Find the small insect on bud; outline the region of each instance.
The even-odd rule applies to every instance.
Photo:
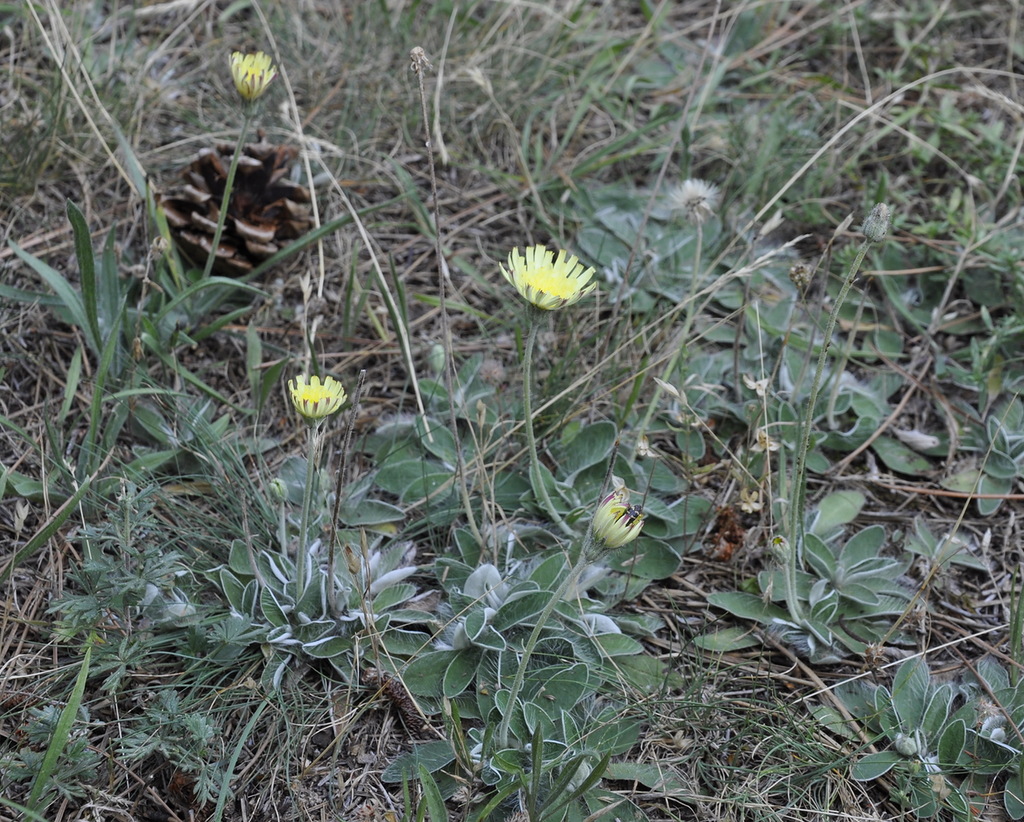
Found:
[[[645,515],[641,506],[628,504],[629,492],[622,487],[607,495],[602,501],[594,517],[593,526],[594,535],[609,548],[618,548],[637,538],[643,526]]]
[[[862,228],[862,232],[869,241],[876,243],[880,242],[885,239],[889,229],[891,220],[891,213],[889,207],[883,203],[878,203],[872,210],[865,221]]]

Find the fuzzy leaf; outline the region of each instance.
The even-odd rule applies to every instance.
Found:
[[[617,434],[617,427],[611,421],[598,421],[588,424],[571,424],[565,428],[560,444],[559,467],[567,483],[573,482],[579,473],[606,460],[614,444]]]
[[[623,634],[607,633],[593,637],[594,641],[601,649],[604,654],[610,657],[625,656],[642,653],[645,647],[636,640]]]
[[[947,769],[952,767],[959,759],[964,749],[966,742],[966,726],[963,720],[955,720],[946,727],[939,739],[937,747],[938,758],[941,766]]]
[[[806,533],[804,541],[804,558],[817,575],[825,579],[834,580],[838,574],[838,568],[836,559],[830,548],[816,534]]]
[[[873,525],[859,531],[847,540],[839,554],[839,563],[849,570],[855,570],[858,564],[877,559],[886,539],[885,529],[880,525]]]
[[[901,723],[908,730],[920,728],[927,704],[927,698],[930,682],[930,676],[925,661],[919,657],[908,660],[901,665],[892,684],[892,702],[893,708]]]
[[[478,654],[468,650],[462,650],[452,659],[445,672],[442,684],[442,693],[446,698],[453,699],[461,695],[469,686],[475,677],[478,663]]]
[[[810,531],[819,536],[824,537],[837,527],[848,523],[855,519],[866,502],[865,496],[857,491],[839,491],[828,495],[822,499],[818,506]]]
[[[638,783],[650,790],[656,791],[660,794],[668,791],[680,794],[685,794],[687,786],[668,768],[662,767],[656,764],[647,764],[632,762],[610,762],[604,777],[613,780]]]
[[[311,642],[307,642],[302,645],[303,651],[313,658],[322,659],[330,659],[340,657],[353,649],[353,642],[350,638],[335,636],[328,636]]]
[[[895,751],[884,751],[875,753],[869,753],[853,764],[851,771],[851,777],[857,781],[870,781],[883,776],[896,765],[902,761],[902,757]]]
[[[700,649],[714,653],[725,653],[761,645],[761,641],[749,628],[731,627],[697,636],[692,641]]]
[[[400,755],[387,766],[381,775],[382,782],[397,783],[405,781],[411,781],[418,776],[418,769],[422,767],[432,774],[450,764],[455,758],[451,745],[446,741],[433,741],[415,746],[410,752]]]
[[[442,692],[442,682],[446,670],[456,656],[462,652],[451,650],[440,650],[425,653],[410,662],[404,671],[403,678],[407,688],[413,696],[440,696]]]
[[[1004,806],[1009,817],[1014,820],[1024,819],[1024,779],[1021,774],[1024,769],[1024,758],[1017,762],[1016,771],[1007,780],[1004,787],[1003,796]]]
[[[753,620],[763,624],[770,624],[775,621],[790,621],[789,614],[782,608],[771,603],[766,603],[761,597],[741,592],[716,592],[708,595],[707,600],[710,604],[723,609],[737,617]]]
[[[925,474],[933,469],[931,461],[911,449],[898,440],[885,436],[880,436],[872,443],[872,448],[888,469],[904,474],[913,475]]]

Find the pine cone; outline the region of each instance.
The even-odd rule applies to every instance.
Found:
[[[213,271],[227,276],[241,276],[251,271],[254,265],[276,253],[283,246],[305,233],[310,226],[308,190],[287,178],[297,152],[294,147],[269,145],[260,133],[258,143],[246,145],[239,161]],[[181,174],[187,184],[159,200],[181,251],[197,265],[204,264],[211,250],[234,145],[217,143],[216,148],[204,148]]]

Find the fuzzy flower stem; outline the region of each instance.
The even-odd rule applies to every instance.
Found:
[[[701,267],[703,233],[702,226],[699,222],[695,227],[696,231],[696,245],[691,279],[686,303],[687,307],[680,339],[680,343],[664,372],[664,378],[666,382],[671,381],[673,374],[679,366],[681,361],[689,352],[688,341],[696,311],[694,306]],[[657,408],[663,392],[660,384],[655,384],[653,395],[646,409],[638,430],[637,442],[639,443],[648,430],[654,414]]]
[[[230,164],[220,205],[217,224],[213,238],[211,249],[204,268],[203,279],[207,279],[211,275],[225,224],[233,186],[240,158],[252,118],[246,106],[243,116],[243,122],[237,143]]]
[[[306,479],[304,488],[298,545],[296,559],[296,575],[297,581],[296,604],[300,603],[305,593],[307,582],[307,571],[306,566],[308,551],[309,530],[314,489],[318,473],[325,435],[325,427],[321,419],[309,429],[309,449],[306,470]]]
[[[511,719],[524,683],[528,665],[543,630],[552,613],[568,591],[576,585],[590,562],[594,542],[591,529],[575,563],[566,577],[552,595],[538,616],[534,628],[525,644],[509,694],[509,699],[498,730],[497,738],[500,748],[507,748],[509,743],[509,730]]]
[[[366,372],[364,368],[359,373],[352,399],[352,406],[348,415],[341,451],[341,463],[337,472],[335,486],[335,497],[331,520],[330,539],[328,547],[328,603],[331,614],[337,617],[340,613],[337,601],[337,586],[335,580],[335,568],[338,539],[338,526],[344,481],[347,474],[348,462],[355,425],[360,406],[362,393],[366,377]]]
[[[530,479],[534,491],[546,512],[565,535],[570,537],[575,536],[575,532],[564,520],[554,506],[547,489],[541,469],[536,439],[533,427],[532,398],[532,366],[541,310],[530,305],[527,310],[528,324],[528,332],[524,350],[523,369],[524,388],[523,392],[524,424],[527,440],[530,462]]]
[[[581,546],[576,556],[569,573],[544,606],[526,643],[510,690],[505,712],[500,723],[497,737],[500,747],[507,747],[511,718],[523,686],[528,665],[543,630],[554,610],[567,592],[574,589],[586,568],[600,557],[610,547],[595,533],[595,524],[607,499],[606,490],[610,483],[619,446],[617,439],[610,455],[608,466],[599,497],[602,501],[595,516],[591,518]],[[642,524],[642,517],[632,537],[637,535]]]
[[[826,363],[839,313],[862,265],[867,252],[872,244],[882,241],[888,228],[889,212],[886,206],[879,204],[873,209],[864,229],[866,238],[860,247],[847,273],[828,318],[820,347],[818,359],[806,406],[806,412],[801,423],[800,441],[796,453],[796,460],[791,495],[792,501],[790,513],[790,535],[792,542],[786,555],[784,564],[785,594],[790,613],[798,623],[802,618],[802,610],[797,589],[797,576],[802,564],[805,523],[807,461],[815,409],[822,382]]]
[[[414,48],[411,53],[412,67],[417,76],[420,96],[422,120],[426,134],[426,144],[431,186],[434,229],[435,252],[438,265],[439,304],[445,360],[443,368],[444,385],[448,400],[449,428],[455,440],[456,469],[459,480],[458,486],[468,526],[476,542],[483,548],[485,541],[478,526],[469,495],[469,485],[460,432],[456,416],[455,403],[454,373],[455,369],[454,351],[447,302],[447,274],[442,263],[444,259],[441,242],[439,205],[433,143],[431,139],[424,76],[424,72],[432,67],[422,48]]]

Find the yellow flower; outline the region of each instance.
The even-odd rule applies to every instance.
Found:
[[[618,488],[610,493],[602,500],[594,517],[593,526],[594,535],[609,548],[618,548],[636,538],[641,530],[646,516],[641,506],[628,504],[629,492],[624,488]]]
[[[508,271],[501,265],[501,272],[526,300],[541,309],[552,310],[574,303],[594,289],[596,284],[590,281],[594,274],[594,268],[585,268],[575,256],[568,257],[562,249],[557,255],[543,246],[532,246],[525,249],[525,257],[515,248],[508,257]]]
[[[254,101],[262,95],[270,83],[277,76],[277,71],[268,55],[260,51],[253,54],[245,54],[235,51],[230,58],[230,66],[235,85],[238,92],[245,101]]]
[[[289,388],[294,406],[299,413],[309,422],[315,422],[333,414],[343,405],[347,398],[346,393],[340,382],[329,376],[325,377],[322,383],[318,376],[300,376],[289,382]]]

